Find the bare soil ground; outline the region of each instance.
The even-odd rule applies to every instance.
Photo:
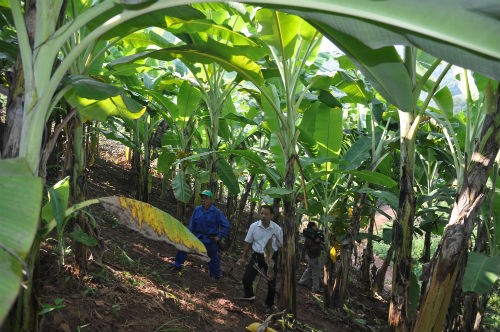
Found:
[[[67,255],[65,265],[59,268],[55,248],[55,240],[48,238],[40,252],[39,285],[38,301],[42,304],[51,306],[55,309],[40,316],[42,331],[59,332],[86,331],[245,331],[245,327],[254,322],[263,322],[267,316],[264,305],[267,288],[265,281],[260,279],[257,287],[256,300],[252,304],[233,299],[243,295],[241,280],[243,273],[243,268],[235,264],[242,246],[242,233],[233,252],[221,252],[223,277],[219,282],[211,282],[205,264],[190,255],[183,273],[169,270],[166,266],[173,261],[176,249],[168,244],[149,240],[119,224],[116,219],[97,206],[92,210],[99,232],[100,248],[95,251],[87,273],[76,270],[71,252]],[[355,280],[349,289],[349,299],[343,311],[323,310],[322,296],[312,295],[307,288],[298,286],[296,297],[298,321],[306,325],[298,325],[298,331],[383,331],[386,324],[387,302],[375,300],[371,295],[358,289]],[[132,175],[123,164],[123,159],[110,150],[103,150],[93,166],[88,169],[88,198],[115,195],[134,197]],[[151,204],[175,216],[176,201],[171,193],[164,199],[160,199],[161,181],[155,177],[151,197]],[[305,267],[305,263],[301,262],[297,270],[297,281]],[[62,301],[61,307],[56,306],[55,301]],[[276,322],[273,328],[282,330]]]

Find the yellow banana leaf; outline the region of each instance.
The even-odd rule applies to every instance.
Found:
[[[259,328],[260,328],[262,324],[257,322],[253,322],[255,323],[252,323],[246,327],[246,330],[250,332],[257,332]],[[274,329],[266,326],[264,331],[267,332],[278,332]]]
[[[180,250],[193,253],[200,255],[202,259],[209,261],[206,251],[206,249],[202,242],[195,236],[179,221],[169,214],[147,203],[128,198],[115,196],[108,197],[103,197],[98,199],[105,209],[112,213],[126,226],[140,233],[147,238],[166,242],[173,245]]]

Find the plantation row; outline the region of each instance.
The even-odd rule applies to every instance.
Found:
[[[1,116],[0,205],[0,262],[8,266],[0,272],[0,297],[7,299],[0,304],[0,323],[6,331],[32,331],[37,325],[36,304],[32,301],[33,275],[41,242],[55,229],[62,265],[67,223],[78,223],[80,231],[71,235],[73,245],[81,247],[76,260],[83,270],[96,240],[85,207],[97,203],[126,220],[130,228],[143,227],[143,220],[161,237],[184,250],[205,254],[205,247],[177,220],[186,220],[185,208],[204,188],[227,198],[227,216],[237,234],[245,207],[269,203],[282,212],[282,226],[284,233],[282,303],[286,330],[292,330],[295,311],[297,238],[300,220],[317,221],[325,239],[325,250],[340,248],[340,260],[326,260],[325,307],[342,309],[348,295],[352,257],[363,239],[367,242],[360,272],[365,288],[381,293],[388,265],[393,265],[388,325],[395,331],[471,330],[494,326],[498,321],[481,319],[500,275],[498,162],[500,146],[500,47],[497,34],[499,19],[488,15],[490,0],[476,1],[474,11],[450,0],[423,4],[413,0],[377,2],[315,1],[297,0],[293,7],[283,1],[272,1],[273,9],[232,2],[142,1],[0,1],[0,35],[1,95],[5,95],[5,114]],[[86,201],[84,169],[93,162],[101,135],[126,145],[132,171],[137,175],[135,200],[111,196]],[[162,175],[165,192],[171,188],[178,202],[176,218],[157,211],[148,205],[152,174]],[[377,233],[374,226],[375,213],[387,205],[397,212],[390,225]],[[385,244],[385,262],[379,268],[372,263],[374,249]],[[414,239],[424,240],[420,250],[415,251]]]

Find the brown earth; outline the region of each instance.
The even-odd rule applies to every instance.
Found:
[[[263,305],[267,289],[264,279],[258,282],[255,302],[249,303],[233,299],[243,295],[241,280],[244,269],[234,263],[240,255],[243,234],[241,234],[233,252],[221,252],[223,277],[218,283],[210,281],[205,264],[192,255],[188,257],[185,270],[181,273],[169,270],[166,266],[173,261],[176,249],[171,245],[146,239],[137,233],[124,227],[113,217],[97,206],[90,211],[96,220],[100,242],[99,249],[95,251],[86,274],[74,268],[72,253],[67,253],[65,265],[59,268],[53,239],[48,239],[40,252],[39,290],[38,301],[53,310],[40,316],[40,331],[97,331],[101,332],[114,331],[245,331],[245,327],[253,322],[263,322],[267,316]],[[375,300],[371,295],[358,289],[355,280],[348,290],[350,298],[343,310],[323,310],[322,296],[312,295],[307,288],[299,287],[296,295],[298,331],[382,331],[386,325],[387,302]],[[134,196],[132,176],[123,163],[123,158],[116,156],[116,151],[108,150],[101,151],[101,157],[88,171],[88,197],[119,195],[130,197]],[[171,192],[166,199],[160,199],[161,180],[155,178],[152,190],[151,204],[175,216],[176,204]],[[305,263],[301,262],[296,275],[297,281],[305,267]],[[57,308],[55,301],[62,301],[61,307]],[[276,322],[272,327],[282,330]]]

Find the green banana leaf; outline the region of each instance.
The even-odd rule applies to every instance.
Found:
[[[400,109],[408,112],[414,110],[414,101],[411,81],[405,66],[400,56],[395,47],[389,46],[373,49],[359,40],[340,31],[326,26],[318,26],[318,29],[324,34],[328,35],[333,42],[351,59],[374,86],[379,93],[390,103],[397,106]]]
[[[376,190],[369,188],[363,188],[356,191],[360,193],[365,193],[373,196],[387,203],[392,209],[396,210],[398,209],[399,201],[398,197],[391,192],[387,191]]]
[[[180,201],[186,203],[191,199],[192,193],[191,189],[187,183],[184,172],[181,169],[175,176],[173,180],[172,181],[172,187],[174,194],[175,198]]]
[[[198,63],[209,64],[215,62],[219,63],[224,69],[230,72],[237,71],[245,79],[256,83],[260,85],[264,82],[260,67],[254,60],[247,56],[256,52],[262,54],[261,49],[254,47],[229,46],[210,39],[206,43],[200,44],[193,44],[152,51],[143,52],[116,60],[109,64],[110,69],[119,70],[121,66],[125,66],[134,62],[148,58],[152,58],[167,61],[178,59],[192,63]]]
[[[217,163],[217,173],[219,177],[227,188],[230,195],[237,195],[240,191],[238,180],[235,174],[233,169],[225,159],[218,158]]]
[[[371,138],[366,136],[360,136],[351,146],[345,153],[340,161],[340,169],[348,171],[357,169],[362,163],[370,158]]]
[[[129,97],[124,94],[122,89],[110,84],[97,81],[87,77],[80,77],[74,79],[70,84],[71,88],[65,95],[66,100],[73,106],[77,108],[83,121],[90,120],[97,120],[103,122],[110,116],[117,116],[122,118],[131,120],[140,118],[144,113],[147,108],[139,104]]]
[[[255,152],[251,150],[227,150],[218,152],[222,155],[234,155],[239,156],[243,158],[251,164],[251,169],[256,173],[265,174],[269,182],[274,185],[278,185],[280,179],[280,175],[273,169],[269,167],[261,156]]]
[[[24,278],[23,271],[26,265],[25,260],[29,259],[28,255],[36,234],[42,198],[43,183],[40,178],[32,176],[23,160],[0,160],[0,281],[0,327],[16,298]]]
[[[312,135],[319,147],[318,153],[317,157],[330,157],[335,155],[338,156],[342,145],[343,135],[343,113],[342,109],[329,107],[323,103],[316,102],[304,114],[303,118],[299,127],[300,131],[306,133],[313,133]]]
[[[62,234],[64,225],[65,213],[68,206],[70,189],[69,177],[67,177],[55,183],[55,185],[48,189],[48,194],[49,200],[42,209],[41,216],[45,223],[43,227],[44,229],[39,232],[41,235],[40,241],[44,239],[47,234],[51,231],[54,226],[51,225],[51,221],[55,221],[58,233]]]
[[[490,291],[495,283],[500,277],[500,256],[496,256],[490,257],[484,254],[476,252],[470,252],[468,255],[467,265],[462,283],[462,291],[472,291],[481,295],[485,294]]]
[[[282,61],[286,61],[292,59],[302,59],[307,49],[304,45],[309,45],[317,38],[316,33],[316,29],[307,22],[298,16],[288,14],[281,12],[276,12],[263,8],[256,12],[255,19],[258,23],[260,28],[259,37],[272,49],[274,54],[278,54]],[[311,52],[307,60],[312,61],[316,58],[319,47],[319,43],[316,44],[315,50]]]
[[[281,10],[298,15],[308,20],[315,26],[321,26],[320,30],[331,40],[335,40],[334,30],[340,31],[357,39],[373,50],[395,45],[413,46],[450,63],[479,72],[493,79],[500,80],[500,38],[498,31],[500,16],[491,13],[498,13],[498,2],[494,0],[477,0],[472,4],[468,1],[444,0],[439,2],[412,0],[362,1],[338,0],[334,1],[324,0],[300,0],[293,3],[299,8],[288,9],[283,7]],[[274,6],[286,7],[290,6],[284,1],[273,1]]]

